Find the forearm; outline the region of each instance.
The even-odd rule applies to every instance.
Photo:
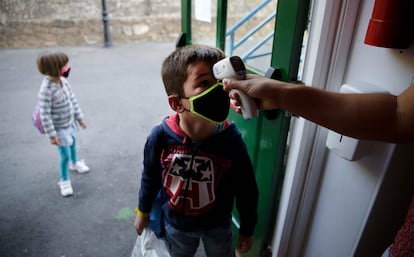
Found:
[[[379,140],[394,142],[400,141],[399,125],[399,114],[397,106],[397,97],[392,95],[382,94],[344,94],[331,92],[305,86],[297,85],[291,85],[281,90],[279,97],[280,108],[284,109],[327,128],[352,137],[364,139]]]
[[[388,94],[345,94],[326,91],[312,87],[284,82],[254,75],[249,75],[247,79],[238,81],[234,80],[223,80],[225,90],[237,89],[241,90],[256,99],[257,108],[264,110],[276,109],[281,108],[342,134],[361,139],[378,140],[396,143],[414,141],[414,83],[400,95],[396,96]]]
[[[72,93],[72,96],[71,100],[73,105],[74,111],[75,119],[78,120],[78,121],[83,119],[83,114],[81,109],[78,103],[76,96]]]
[[[140,211],[149,213],[152,207],[152,205],[160,189],[157,182],[156,184],[153,180],[153,179],[148,176],[149,175],[142,174],[141,184],[140,189],[138,195],[138,207]]]

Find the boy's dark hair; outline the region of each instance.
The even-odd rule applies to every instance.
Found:
[[[193,63],[197,61],[202,61],[208,64],[212,67],[218,61],[225,58],[225,53],[220,49],[204,45],[190,45],[178,48],[167,57],[164,61],[162,65],[161,74],[164,85],[167,95],[177,94],[182,97],[184,93],[183,84],[187,78],[188,66]]]
[[[56,77],[60,77],[61,73],[61,69],[67,64],[69,60],[68,56],[64,53],[60,52],[50,53],[52,52],[43,52],[38,55],[37,60],[37,65],[38,69],[41,74],[56,78]]]

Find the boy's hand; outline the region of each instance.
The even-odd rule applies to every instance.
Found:
[[[144,228],[148,226],[149,222],[149,217],[142,217],[138,215],[136,215],[136,220],[135,218],[134,226],[139,236],[140,235],[141,235],[143,231]]]
[[[86,127],[87,127],[85,122],[83,120],[79,120],[78,122],[80,126],[84,129],[86,129]]]
[[[247,237],[239,234],[238,241],[238,248],[237,248],[240,253],[244,253],[248,252],[251,248],[253,244],[253,236]]]

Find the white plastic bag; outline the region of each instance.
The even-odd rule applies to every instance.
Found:
[[[164,239],[158,239],[152,230],[148,228],[144,228],[143,232],[142,232],[141,236],[137,236],[137,238],[132,252],[131,257],[170,257],[170,256],[166,247]],[[204,248],[202,243],[200,240],[200,244],[194,257],[205,257]]]
[[[137,236],[137,238],[132,252],[131,257],[166,257],[170,256],[166,247],[164,240],[160,239],[157,238],[153,231],[148,228],[145,228],[140,236]]]

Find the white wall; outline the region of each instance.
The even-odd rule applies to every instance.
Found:
[[[368,155],[358,161],[352,162],[343,159],[337,155],[328,151],[323,165],[319,191],[313,211],[313,217],[310,221],[307,240],[304,246],[303,256],[317,257],[347,257],[352,256],[364,227],[383,178],[389,168],[389,163],[394,152],[394,145],[377,142],[373,144]],[[361,3],[350,51],[342,84],[363,81],[374,84],[387,90],[394,94],[400,94],[411,82],[414,75],[414,46],[407,50],[399,50],[382,48],[370,46],[363,43],[367,26],[374,4],[374,0],[365,0]],[[339,90],[339,87],[331,89]]]
[[[389,242],[389,237],[380,239],[381,235],[375,236],[375,226],[381,228],[382,224],[371,225],[374,220],[386,221],[390,216],[383,214],[383,209],[389,207],[392,201],[397,202],[402,193],[398,191],[399,180],[404,179],[404,172],[414,170],[414,163],[407,158],[401,161],[393,153],[412,156],[413,146],[407,148],[379,142],[374,142],[366,156],[357,161],[351,162],[344,159],[326,149],[325,143],[328,130],[299,118],[294,127],[280,209],[274,237],[273,256],[284,257],[325,257],[378,256],[371,254],[361,254],[371,252],[377,254]],[[307,60],[304,79],[306,83],[330,90],[339,91],[342,84],[362,81],[376,85],[394,94],[398,94],[408,87],[414,76],[414,46],[405,50],[386,49],[363,44],[367,27],[374,5],[374,0],[314,0],[314,9],[311,19]],[[392,183],[387,183],[388,178],[395,170],[402,172]],[[414,176],[409,176],[410,183],[404,183],[405,187],[413,187]],[[387,195],[390,188],[393,193],[390,197],[382,199],[383,195]],[[400,205],[405,205],[408,199],[403,199]]]

